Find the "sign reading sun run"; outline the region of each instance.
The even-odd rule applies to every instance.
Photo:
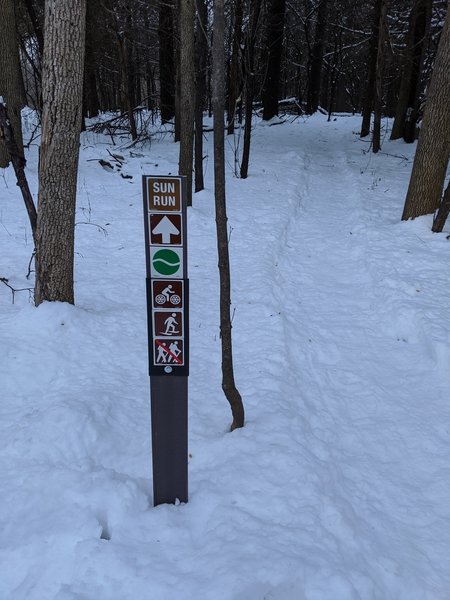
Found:
[[[188,303],[187,299],[188,289],[187,266],[186,230],[185,178],[172,176],[143,176],[143,187],[147,269],[147,294],[149,337],[149,367],[150,375],[188,375]]]

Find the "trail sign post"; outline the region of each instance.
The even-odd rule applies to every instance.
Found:
[[[185,178],[173,176],[145,176],[143,182],[144,216],[146,250],[147,290],[148,347],[151,402],[153,482],[154,506],[164,503],[188,502],[187,454],[187,410],[189,361],[188,298],[186,223]]]

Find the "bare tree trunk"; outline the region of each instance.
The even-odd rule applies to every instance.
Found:
[[[174,40],[175,80],[175,91],[174,106],[175,110],[174,127],[174,141],[179,142],[181,138],[181,85],[180,46],[181,42],[180,37],[180,14],[181,10],[180,5],[182,0],[177,0],[177,9],[174,13],[174,31],[178,32]]]
[[[244,409],[242,399],[235,385],[232,355],[232,345],[230,309],[231,299],[230,268],[229,259],[227,221],[225,191],[224,115],[225,95],[224,91],[225,61],[224,30],[224,7],[223,0],[214,0],[213,70],[213,103],[214,125],[214,183],[219,272],[220,280],[220,327],[222,350],[222,388],[231,408],[233,419],[231,430],[244,426]]]
[[[236,107],[240,86],[240,76],[239,69],[241,50],[243,11],[242,0],[235,0],[234,19],[232,49],[228,79],[227,120],[227,134],[231,136],[234,132],[234,126],[236,111]]]
[[[408,32],[406,40],[406,48],[402,63],[402,74],[395,116],[390,139],[395,140],[404,136],[406,141],[410,143],[414,141],[418,114],[419,93],[424,59],[429,33],[431,17],[432,0],[416,0],[410,14]]]
[[[34,32],[37,40],[40,58],[42,58],[44,46],[44,38],[43,29],[41,24],[38,18],[34,7],[33,0],[24,0],[24,3],[31,22],[33,27]]]
[[[372,149],[375,154],[381,149],[381,125],[382,101],[383,97],[382,90],[384,63],[384,51],[386,27],[386,19],[387,9],[386,0],[382,0],[381,4],[379,25],[378,30],[378,43],[375,80],[374,95],[373,103],[374,107],[374,122],[372,144]]]
[[[118,21],[116,23],[116,34],[119,52],[120,63],[122,107],[127,112],[129,120],[131,140],[135,141],[138,137],[136,123],[134,115],[134,108],[135,104],[133,90],[133,79],[130,40],[128,38],[129,28],[125,27],[125,32]]]
[[[159,7],[159,69],[160,91],[160,107],[162,124],[171,121],[175,115],[175,72],[174,49],[173,7],[172,2],[160,0]]]
[[[21,191],[29,218],[31,228],[34,242],[36,246],[36,230],[37,214],[34,202],[25,173],[25,166],[26,162],[23,155],[17,145],[8,115],[6,107],[0,101],[0,135],[3,139],[17,178],[17,184]]]
[[[269,120],[278,114],[279,89],[281,60],[283,47],[283,40],[285,9],[285,0],[270,0],[268,12],[268,21],[267,42],[268,54],[267,67],[262,96],[263,104],[263,120]]]
[[[21,116],[21,110],[25,103],[25,94],[19,59],[19,44],[17,36],[15,9],[15,0],[0,0],[0,13],[1,17],[0,32],[0,93],[7,105],[9,118],[13,130],[18,152],[23,156],[23,146]],[[0,138],[0,168],[8,166],[10,159],[5,143]]]
[[[442,232],[443,228],[450,213],[450,181],[446,189],[441,203],[436,216],[433,222],[432,231],[435,232]]]
[[[370,131],[370,124],[373,102],[378,48],[379,28],[382,0],[374,0],[372,23],[372,31],[370,41],[368,61],[367,88],[366,88],[362,114],[362,121],[360,137],[365,137],[369,135]]]
[[[328,77],[330,86],[329,92],[328,113],[328,122],[331,121],[332,112],[336,94],[337,87],[342,68],[342,30],[335,33],[334,42],[334,57],[333,64],[329,66],[329,73]]]
[[[91,118],[98,116],[100,109],[100,103],[97,88],[97,82],[95,56],[94,51],[96,44],[96,24],[94,19],[95,13],[99,8],[98,3],[91,0],[87,5],[86,30],[85,59],[84,80],[84,85],[83,104],[84,102],[83,116]]]
[[[79,150],[79,140],[82,112],[83,65],[84,60],[86,0],[75,2],[68,0],[45,0],[45,38],[43,64],[43,117],[39,172],[39,194],[37,228],[35,305],[47,300],[74,303],[73,280],[75,205]]]
[[[143,74],[145,94],[145,101],[147,109],[152,113],[152,123],[154,123],[156,103],[155,102],[156,95],[155,78],[155,66],[152,62],[153,49],[148,46],[145,49],[145,65],[143,69]],[[150,31],[150,26],[149,7],[146,5],[142,5],[142,16],[144,23],[145,31]]]
[[[328,0],[320,0],[318,11],[314,43],[312,48],[310,64],[308,93],[307,108],[306,110],[307,114],[312,114],[317,111],[319,104],[320,90],[322,73],[323,55],[324,50],[327,24],[327,18]]]
[[[245,72],[244,77],[245,103],[245,117],[244,136],[242,160],[240,171],[240,175],[242,179],[247,178],[248,173],[251,139],[252,118],[253,108],[255,69],[255,52],[256,36],[261,8],[261,0],[252,0],[251,5],[250,30],[246,44],[246,49],[244,55],[244,68]]]
[[[408,104],[406,108],[403,130],[403,138],[406,143],[413,143],[416,138],[416,128],[419,117],[419,104],[420,90],[423,67],[431,23],[432,7],[432,0],[425,0],[419,5],[414,34],[414,44],[410,77],[410,87],[408,97]]]
[[[208,48],[207,27],[208,14],[205,0],[197,0],[197,21],[195,45],[196,73],[195,121],[195,193],[204,189],[203,165],[203,114],[206,91],[206,77]]]
[[[186,175],[187,191],[187,205],[192,206],[192,186],[194,127],[195,105],[195,88],[194,25],[195,13],[194,0],[180,0],[179,21],[180,43],[180,105],[181,109],[180,114],[180,142],[179,165],[179,175]]]
[[[120,103],[122,111],[128,115],[130,130],[130,134],[133,141],[138,138],[134,109],[136,105],[134,82],[134,67],[132,59],[132,48],[131,43],[132,29],[131,6],[122,6],[122,11],[115,7],[113,0],[107,0],[107,6],[111,24],[117,44],[119,59],[120,89]]]
[[[404,208],[402,216],[402,220],[412,219],[422,215],[433,213],[438,208],[441,198],[450,152],[450,10],[448,10],[444,26],[441,35],[429,88],[426,105]]]

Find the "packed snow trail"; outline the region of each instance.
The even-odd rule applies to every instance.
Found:
[[[322,506],[323,539],[331,549],[338,544],[340,570],[346,573],[347,593],[358,585],[361,557],[367,557],[366,570],[374,589],[360,588],[361,597],[387,597],[378,584],[387,573],[391,580],[390,598],[424,597],[423,584],[431,599],[447,593],[439,585],[439,573],[450,565],[444,551],[449,537],[440,527],[430,528],[436,507],[441,513],[449,487],[448,451],[444,450],[449,428],[442,425],[441,414],[448,414],[447,398],[448,376],[439,355],[448,338],[448,331],[437,335],[427,334],[418,294],[428,291],[417,286],[422,269],[431,267],[429,254],[423,264],[406,256],[421,240],[415,232],[405,237],[406,228],[398,222],[398,214],[391,210],[392,224],[371,232],[371,213],[380,218],[382,194],[367,194],[367,177],[361,177],[361,146],[352,152],[339,135],[325,139],[314,128],[302,130],[301,150],[279,158],[274,167],[279,176],[298,181],[298,202],[291,202],[291,213],[273,258],[274,304],[281,308],[282,332],[274,333],[264,354],[283,379],[287,415],[286,430],[298,423],[294,437],[299,446],[291,454],[294,461],[306,456],[314,465],[314,482],[306,486]],[[269,194],[271,210],[279,216],[287,195]],[[396,585],[396,574],[404,572],[409,590],[404,592],[405,580]],[[448,277],[438,269],[436,275],[448,283]],[[386,281],[394,287],[395,295],[385,289]],[[303,476],[311,477],[311,462]],[[385,249],[390,247],[397,252],[391,256]],[[426,572],[426,582],[417,581]],[[376,201],[379,211],[369,205]],[[427,549],[420,541],[427,539]],[[370,191],[377,190],[372,181]]]
[[[229,141],[228,197],[233,294],[233,328],[236,380],[244,400],[248,420],[244,429],[229,434],[230,411],[220,388],[220,342],[218,328],[218,283],[212,184],[212,161],[205,161],[207,189],[196,195],[189,213],[189,243],[191,358],[189,456],[190,498],[188,505],[152,508],[143,231],[140,174],[177,173],[177,146],[167,138],[156,142],[138,158],[127,157],[126,167],[133,181],[100,170],[96,162],[107,139],[85,133],[81,158],[77,232],[76,307],[48,303],[34,310],[23,293],[12,306],[7,288],[0,287],[1,479],[0,599],[11,600],[351,600],[448,600],[450,586],[449,479],[450,314],[449,243],[444,236],[429,233],[430,219],[399,223],[413,147],[385,142],[383,154],[373,157],[355,133],[360,119],[343,116],[328,124],[321,115],[272,127],[258,124],[253,131],[251,172],[247,181],[232,178],[234,147]],[[1,213],[1,274],[21,288],[30,250],[23,208],[17,200],[12,173],[6,170]]]

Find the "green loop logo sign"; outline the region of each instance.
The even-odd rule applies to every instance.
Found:
[[[178,253],[170,249],[160,249],[153,255],[152,260],[152,265],[154,270],[161,275],[168,276],[176,274],[179,269],[181,265],[180,257]]]

